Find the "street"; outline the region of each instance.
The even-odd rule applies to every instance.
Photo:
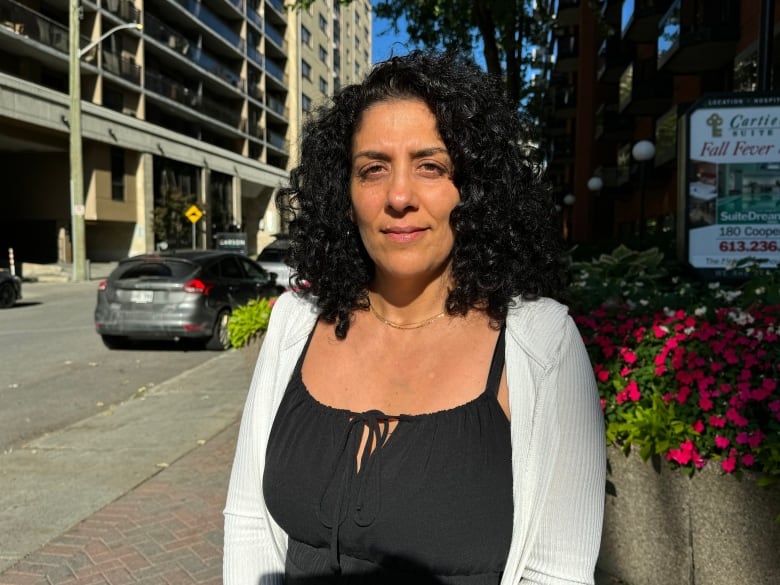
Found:
[[[157,343],[120,351],[108,351],[92,327],[96,280],[85,283],[25,283],[23,303],[0,312],[0,490],[0,572],[127,493],[234,425],[242,411],[253,364],[253,356],[237,350],[215,352]],[[232,448],[229,440],[217,480],[222,491],[227,478]],[[224,495],[220,490],[213,505],[219,516]]]
[[[14,307],[0,311],[0,453],[17,447],[27,441],[93,415],[211,359],[219,355],[196,347],[166,343],[144,344],[129,350],[109,351],[94,330],[93,321],[97,280],[81,283],[24,283],[23,299]]]

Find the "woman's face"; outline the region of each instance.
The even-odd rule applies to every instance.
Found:
[[[383,278],[432,280],[444,273],[449,266],[450,255],[454,242],[454,234],[449,222],[451,212],[461,199],[453,181],[453,163],[437,130],[435,117],[423,101],[412,99],[399,99],[374,104],[364,111],[358,128],[353,137],[351,187],[352,214],[366,249],[376,266],[376,278]]]

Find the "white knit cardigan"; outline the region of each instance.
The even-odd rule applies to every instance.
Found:
[[[565,306],[546,298],[531,302],[518,300],[508,314],[505,357],[511,418],[514,521],[509,553],[501,584],[554,585],[593,584],[602,526],[606,463],[604,427],[594,375],[582,340]],[[242,418],[225,511],[224,585],[281,585],[284,581],[287,535],[273,520],[264,503],[262,483],[267,443],[274,417],[300,354],[318,317],[314,302],[288,292],[277,300],[261,349]]]

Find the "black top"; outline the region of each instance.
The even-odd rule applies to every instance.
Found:
[[[263,483],[264,496],[271,515],[289,536],[286,570],[286,584],[332,583],[399,583],[498,584],[505,566],[511,538],[513,512],[510,425],[496,398],[504,362],[504,332],[502,328],[494,354],[485,391],[474,400],[451,409],[420,415],[387,415],[377,411],[356,413],[323,405],[313,398],[302,381],[301,366],[309,345],[303,351],[278,410],[269,439]],[[364,448],[358,472],[357,456],[363,431],[367,428],[373,448]],[[389,421],[399,421],[392,433],[388,433]]]

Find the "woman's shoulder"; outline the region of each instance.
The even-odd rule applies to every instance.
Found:
[[[307,335],[317,318],[319,312],[315,300],[311,296],[288,290],[277,298],[272,308],[269,326],[269,330],[284,330],[285,337],[294,339],[297,332],[303,335]]]
[[[558,350],[565,336],[571,334],[569,329],[571,322],[568,307],[551,298],[545,297],[540,297],[533,300],[515,298],[509,310],[506,323],[507,331],[515,342],[534,359],[542,363],[554,361]]]

